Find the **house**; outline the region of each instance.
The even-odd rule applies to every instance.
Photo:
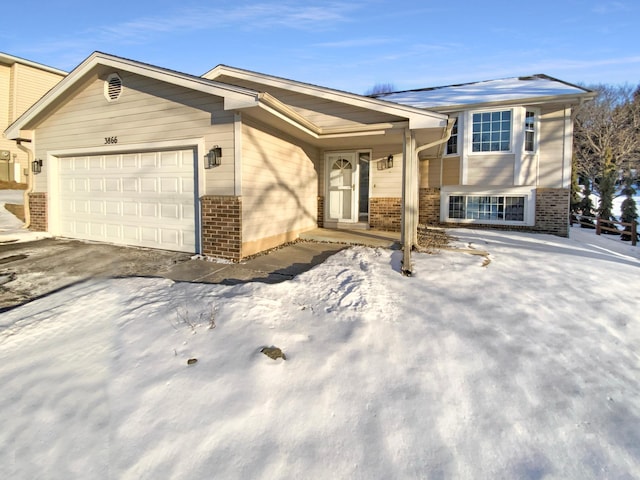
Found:
[[[96,51],[4,131],[7,138],[31,147],[37,173],[30,199],[32,226],[61,236],[198,253],[237,260],[297,238],[300,233],[316,228],[369,228],[401,231],[405,252],[404,270],[411,271],[409,252],[417,239],[417,222],[444,223],[476,222],[567,235],[571,144],[571,106],[589,97],[590,92],[543,76],[520,80],[510,96],[476,94],[474,101],[464,101],[462,90],[453,102],[438,98],[446,89],[403,92],[373,98],[221,65],[198,77]],[[482,84],[467,88],[481,92]],[[478,128],[479,138],[470,134]]]
[[[592,91],[540,74],[531,76],[511,78],[448,86],[379,94],[376,98],[447,114],[455,122],[447,143],[420,156],[420,221],[427,224],[478,226],[529,230],[568,236],[568,229],[573,131],[572,107],[596,96]]]
[[[66,72],[50,67],[0,52],[0,130],[4,130],[12,123],[43,95],[62,79],[66,76]],[[2,137],[0,141],[0,180],[26,183],[25,169],[28,174],[27,154],[16,146],[15,142]]]

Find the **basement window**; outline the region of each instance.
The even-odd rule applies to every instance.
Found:
[[[121,79],[118,74],[114,73],[114,74],[109,75],[104,85],[104,94],[107,101],[112,102],[118,100],[121,95],[123,87]]]

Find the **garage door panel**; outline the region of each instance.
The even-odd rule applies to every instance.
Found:
[[[193,172],[194,152],[190,150],[167,152],[149,152],[134,154],[66,158],[59,158],[59,222],[60,234],[71,237],[130,245],[145,246],[191,252],[195,251],[194,177]]]

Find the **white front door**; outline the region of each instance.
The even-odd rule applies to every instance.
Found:
[[[358,176],[358,164],[355,152],[349,153],[333,153],[327,154],[326,160],[328,184],[328,214],[329,220],[344,222],[358,222],[358,197],[359,193]]]

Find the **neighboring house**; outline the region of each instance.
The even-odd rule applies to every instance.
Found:
[[[0,52],[0,130],[4,130],[50,89],[66,76],[66,72]],[[25,169],[28,174],[27,153],[16,147],[16,143],[1,137],[0,142],[0,180],[26,183]]]
[[[571,144],[571,106],[591,96],[589,92],[546,77],[522,81],[523,90],[507,100],[446,108],[439,104],[427,109],[413,98],[372,98],[220,65],[200,78],[96,51],[5,131],[8,139],[32,139],[34,158],[42,161],[42,172],[35,176],[35,188],[31,196],[32,226],[62,236],[192,252],[237,260],[294,239],[302,232],[321,226],[328,228],[371,228],[401,231],[405,248],[405,270],[411,270],[409,253],[416,240],[418,219],[432,223],[469,221],[467,212],[483,212],[487,209],[474,206],[489,201],[489,210],[504,213],[474,219],[566,236],[567,232]],[[475,125],[484,133],[500,133],[499,152],[482,136],[475,143],[463,125]],[[538,113],[533,122],[534,152],[523,153],[529,145],[529,110]],[[538,81],[555,88],[552,94],[541,96],[535,86]],[[500,120],[485,121],[480,111],[498,112]]]

